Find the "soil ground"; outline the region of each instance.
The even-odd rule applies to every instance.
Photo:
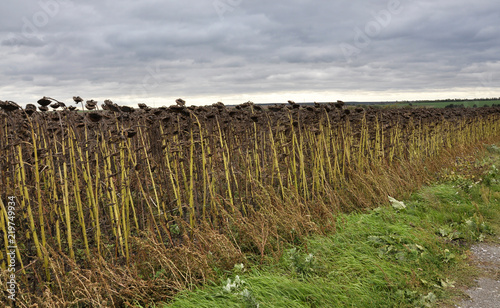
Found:
[[[484,272],[478,280],[477,278],[477,286],[465,292],[471,297],[469,299],[460,303],[457,307],[462,308],[496,308],[500,307],[500,244],[482,243],[472,246],[471,250],[474,264]]]

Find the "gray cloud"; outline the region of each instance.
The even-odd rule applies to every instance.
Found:
[[[0,97],[28,104],[44,94],[66,100],[75,95],[97,99],[116,98],[125,103],[143,101],[163,104],[172,103],[177,96],[195,103],[214,103],[209,100],[217,98],[229,103],[240,103],[242,99],[255,97],[257,102],[287,101],[286,95],[296,95],[309,101],[348,99],[366,100],[379,99],[418,99],[424,97],[484,96],[498,92],[500,43],[498,39],[500,3],[489,0],[468,1],[462,0],[380,0],[363,3],[356,1],[310,1],[302,0],[274,1],[250,0],[130,1],[96,1],[54,0],[26,1],[4,0],[0,6]]]

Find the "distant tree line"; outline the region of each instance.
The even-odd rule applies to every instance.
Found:
[[[458,99],[460,98],[449,99],[429,100],[417,100],[413,102],[417,103],[427,103],[446,102],[460,102],[479,101],[495,101],[500,100],[500,97],[495,97],[497,98],[484,98],[464,99]]]
[[[448,104],[450,105],[447,105],[443,108],[465,108],[464,104]],[[500,104],[491,104],[491,107],[500,107]],[[477,108],[478,107],[477,104],[475,104],[471,107],[473,108]],[[483,107],[489,107],[489,105],[483,105]]]

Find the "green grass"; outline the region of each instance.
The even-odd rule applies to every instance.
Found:
[[[250,262],[245,269],[237,264],[232,272],[220,272],[219,280],[192,291],[181,293],[168,305],[156,307],[371,307],[428,307],[449,305],[460,296],[459,286],[471,283],[478,271],[468,265],[468,249],[472,243],[485,240],[495,240],[493,234],[500,232],[500,173],[497,168],[500,162],[500,147],[490,146],[486,155],[476,164],[487,165],[486,172],[473,175],[468,171],[460,172],[460,166],[451,176],[442,176],[445,180],[424,188],[404,201],[406,208],[398,211],[389,205],[363,213],[340,215],[337,222],[337,233],[324,236],[314,236],[304,240],[303,245],[286,247],[278,263],[270,261],[262,265]]]

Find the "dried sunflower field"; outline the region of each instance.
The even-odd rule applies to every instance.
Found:
[[[293,103],[263,107],[250,102],[234,107],[227,107],[220,103],[209,106],[187,107],[180,98],[174,106],[158,108],[120,106],[107,100],[98,111],[94,100],[85,102],[88,111],[82,112],[53,99],[42,98],[39,112],[34,104],[23,109],[11,102],[0,102],[0,255],[2,284],[9,279],[8,265],[16,263],[17,299],[26,307],[35,304],[57,307],[66,305],[97,306],[115,306],[166,300],[179,291],[209,280],[215,268],[229,268],[250,252],[261,258],[279,256],[283,243],[296,241],[305,234],[335,230],[335,213],[359,210],[385,203],[387,195],[403,195],[423,184],[440,168],[452,162],[454,153],[469,150],[481,142],[500,139],[500,107],[438,109],[410,108],[391,109],[347,107],[341,102],[305,106]],[[14,262],[8,235],[14,228],[16,245]],[[6,302],[8,293],[3,292],[0,301]]]

